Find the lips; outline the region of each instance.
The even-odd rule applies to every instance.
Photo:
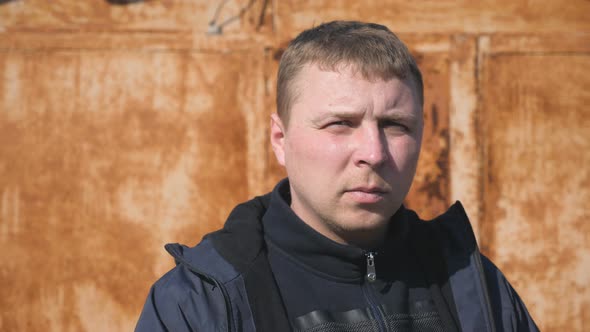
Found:
[[[372,204],[377,203],[384,200],[386,195],[389,191],[383,188],[379,187],[356,187],[346,191],[346,195],[350,197],[354,201],[360,204]]]
[[[389,191],[380,187],[356,187],[349,190],[347,191],[356,191],[368,193],[379,193],[384,194],[388,192]]]

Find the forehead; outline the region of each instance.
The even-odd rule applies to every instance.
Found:
[[[308,63],[303,66],[295,79],[296,84],[301,87],[315,83],[316,84],[320,84],[324,83],[329,84],[335,84],[344,85],[353,80],[360,81],[374,82],[379,79],[376,77],[368,77],[360,72],[355,64],[340,63],[334,66],[323,65],[315,63]]]
[[[305,105],[304,109],[322,104],[326,106],[339,106],[356,107],[355,103],[365,103],[368,97],[377,103],[381,102],[383,107],[389,108],[401,100],[419,105],[415,85],[408,79],[401,80],[395,77],[387,80],[376,77],[368,78],[361,74],[354,66],[342,65],[334,69],[323,68],[315,64],[307,64],[300,71],[294,81],[294,93],[295,97],[293,111],[297,111],[297,105]]]

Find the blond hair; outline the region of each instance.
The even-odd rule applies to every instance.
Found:
[[[418,95],[419,103],[423,105],[423,85],[422,76],[414,59],[405,45],[396,35],[383,25],[353,21],[332,21],[304,31],[293,40],[282,55],[279,66],[277,84],[276,104],[278,113],[283,122],[288,123],[290,109],[298,95],[293,85],[304,64],[314,64],[325,70],[337,70],[340,65],[348,65],[367,79],[377,79],[388,80],[394,78],[403,79],[410,78],[414,84]]]

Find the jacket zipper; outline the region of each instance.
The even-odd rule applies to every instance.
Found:
[[[362,282],[361,288],[369,305],[370,310],[373,315],[379,326],[379,331],[387,331],[385,323],[384,315],[375,301],[373,297],[373,290],[370,284],[376,280],[375,257],[378,254],[375,252],[365,252],[366,260],[366,266],[367,268],[365,278],[366,282]]]
[[[366,272],[366,277],[367,281],[372,283],[376,280],[376,276],[375,261],[374,261],[376,253],[372,252],[365,253],[366,257],[366,261],[367,265]]]

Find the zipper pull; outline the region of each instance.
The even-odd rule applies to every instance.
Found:
[[[367,261],[366,278],[368,282],[374,282],[376,279],[375,261],[374,261],[376,253],[372,252],[367,252],[366,257]]]

